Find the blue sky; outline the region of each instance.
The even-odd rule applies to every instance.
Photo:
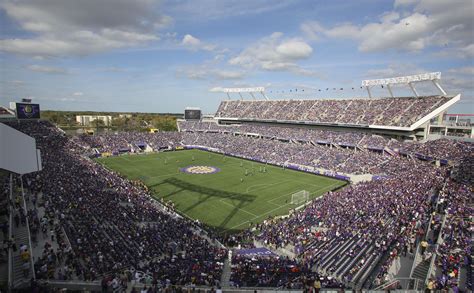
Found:
[[[435,71],[442,71],[441,85],[451,94],[462,93],[462,100],[449,112],[474,113],[474,5],[472,0],[395,0],[332,1],[214,0],[187,0],[165,1],[143,0],[0,0],[0,104],[7,105],[9,101],[31,96],[43,109],[151,112],[182,112],[185,106],[201,107],[206,113],[214,112],[225,95],[214,91],[223,87],[265,86],[269,98],[325,98],[364,97],[368,94],[360,88],[361,80],[414,74]],[[438,94],[431,83],[418,85],[421,94]],[[410,95],[406,87],[396,87],[395,95]],[[387,96],[388,92],[376,88],[374,95]]]

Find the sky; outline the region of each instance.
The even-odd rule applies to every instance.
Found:
[[[441,84],[448,94],[461,93],[461,100],[450,109],[450,113],[474,113],[474,0],[360,0],[356,1],[338,0],[325,1],[309,0],[173,0],[0,0],[0,106],[27,97],[40,104],[42,109],[136,112],[182,113],[185,107],[199,107],[206,113],[214,113],[226,95],[219,90],[226,87],[265,87],[267,96],[272,99],[346,98],[367,97],[367,92],[360,88],[361,80],[410,75],[428,72],[442,72]],[[419,94],[432,95],[439,93],[431,82],[416,84]],[[412,94],[406,86],[396,86],[393,93],[399,97]],[[379,97],[389,96],[387,89],[375,88],[372,95]]]

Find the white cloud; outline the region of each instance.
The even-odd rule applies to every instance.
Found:
[[[268,36],[263,38],[245,49],[238,55],[229,60],[229,64],[233,65],[237,65],[247,69],[259,69],[269,71],[287,71],[299,74],[307,75],[312,73],[311,71],[301,68],[296,62],[310,57],[313,51],[310,45],[299,39],[284,39],[282,32],[276,32]]]
[[[472,99],[474,98],[474,66],[465,66],[463,67],[453,68],[447,71],[444,75],[442,80],[442,84],[446,86],[450,91],[454,92],[458,92]]]
[[[246,72],[238,70],[226,70],[211,68],[205,64],[200,66],[195,66],[186,68],[182,68],[177,71],[177,75],[185,77],[189,79],[198,80],[239,80],[245,78]]]
[[[189,34],[186,34],[183,38],[181,42],[182,45],[189,49],[194,50],[198,50],[213,51],[217,49],[217,46],[207,43],[203,42],[199,39]]]
[[[319,40],[325,29],[323,28],[319,22],[315,21],[308,21],[301,24],[300,28],[309,40]]]
[[[418,0],[395,0],[394,5],[394,7],[407,6],[412,5],[420,1]]]
[[[83,92],[75,92],[74,91],[73,96],[83,96],[84,95]]]
[[[210,88],[209,91],[212,92],[223,92],[224,88],[222,87],[212,87],[214,88]]]
[[[393,63],[383,68],[377,68],[368,70],[364,77],[371,79],[384,78],[388,78],[400,76],[404,76],[429,72],[430,71],[410,63]]]
[[[7,15],[17,23],[26,31],[34,33],[35,37],[27,38],[12,38],[0,40],[0,50],[12,53],[32,55],[40,57],[74,55],[85,55],[125,47],[141,46],[153,41],[160,40],[155,31],[170,23],[171,18],[156,11],[157,0],[139,0],[135,1],[121,0],[93,0],[73,1],[51,0],[36,0],[32,1],[24,0],[5,0],[0,6],[5,11]]]
[[[26,68],[32,71],[45,73],[52,74],[66,74],[69,72],[63,68],[50,66],[36,65],[30,65]]]
[[[452,73],[456,73],[470,75],[474,75],[474,66],[469,66],[467,67],[463,67],[450,69],[448,72]]]
[[[459,50],[465,57],[469,58],[473,58],[474,56],[474,43],[473,43],[466,46],[459,49]]]
[[[12,81],[8,81],[8,83],[13,85],[16,86],[21,86],[25,85],[25,82],[20,80],[10,80]]]
[[[293,1],[285,1],[263,0],[256,1],[254,0],[228,0],[224,1],[208,0],[201,0],[197,2],[194,0],[182,0],[180,1],[169,1],[167,4],[167,10],[178,18],[185,18],[202,19],[206,20],[213,19],[227,19],[231,17],[246,15],[254,15],[266,13],[285,8],[293,4]]]
[[[183,37],[182,44],[186,46],[196,47],[200,45],[201,43],[201,41],[197,38],[196,38],[189,34],[187,34]]]
[[[245,73],[241,71],[230,71],[222,70],[218,70],[214,72],[216,77],[219,79],[227,80],[238,79],[242,79],[245,75]]]
[[[307,22],[302,24],[300,28],[309,38],[313,39],[325,36],[332,38],[352,39],[358,42],[360,51],[367,52],[382,51],[392,49],[410,51],[420,51],[430,46],[441,47],[444,51],[446,47],[464,48],[464,56],[472,56],[474,49],[470,47],[472,43],[472,33],[474,26],[472,19],[472,12],[474,8],[472,0],[459,0],[453,1],[431,0],[409,1],[395,1],[395,10],[386,12],[379,17],[378,21],[360,25],[346,22],[327,29],[316,22]],[[406,7],[411,9],[405,12]]]
[[[302,41],[294,40],[289,40],[291,41],[284,42],[277,46],[276,51],[277,53],[281,54],[282,58],[293,60],[303,59],[308,58],[311,54],[313,50],[308,44]]]

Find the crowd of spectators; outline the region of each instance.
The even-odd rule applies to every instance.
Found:
[[[213,286],[219,282],[226,250],[206,238],[199,236],[192,223],[165,209],[153,200],[141,186],[137,186],[109,171],[82,155],[81,150],[58,129],[48,122],[35,122],[10,123],[11,126],[34,137],[42,155],[43,172],[29,178],[29,188],[34,192],[43,194],[43,199],[52,223],[56,221],[63,227],[71,244],[75,277],[82,280],[95,280],[107,274],[125,269],[131,269],[144,272],[164,285],[171,284],[183,285],[188,284]],[[47,272],[54,264],[45,246],[45,252],[36,265],[39,275],[47,278],[60,272]],[[48,268],[45,273],[42,268]]]
[[[42,193],[49,222],[45,223],[35,215],[35,210],[29,211],[28,216],[36,229],[54,229],[57,243],[63,243],[63,237],[68,236],[71,247],[64,245],[59,257],[66,260],[67,274],[57,262],[58,254],[52,253],[46,246],[35,267],[40,277],[47,278],[75,278],[85,280],[95,280],[113,272],[121,272],[125,269],[143,272],[164,286],[172,284],[218,285],[227,251],[211,240],[198,234],[194,225],[152,200],[144,186],[131,183],[87,158],[88,150],[116,153],[127,146],[130,151],[139,151],[140,145],[145,144],[155,149],[180,146],[203,146],[225,153],[279,165],[295,164],[354,174],[382,174],[387,176],[382,179],[359,183],[335,192],[328,192],[325,196],[283,219],[268,219],[257,227],[257,234],[245,234],[273,249],[291,249],[299,258],[253,258],[233,257],[231,281],[236,286],[303,288],[313,282],[321,282],[328,287],[359,287],[375,272],[377,284],[383,282],[394,259],[402,253],[413,252],[425,231],[428,221],[438,199],[437,191],[442,189],[441,196],[447,206],[448,216],[447,224],[442,232],[444,243],[440,248],[437,263],[442,271],[438,286],[446,288],[455,286],[461,266],[472,262],[467,256],[471,247],[469,238],[472,209],[468,203],[472,196],[472,185],[463,185],[447,178],[448,169],[425,161],[366,149],[341,146],[349,141],[356,145],[373,142],[389,144],[393,142],[380,137],[356,133],[340,133],[328,131],[259,126],[218,126],[211,123],[192,122],[180,125],[181,132],[157,133],[139,133],[131,132],[67,138],[61,130],[46,122],[22,122],[9,125],[34,137],[42,154],[44,170],[40,174],[28,178],[28,187],[35,193]],[[402,150],[461,161],[472,156],[472,144],[439,140],[409,147],[397,141]],[[245,133],[259,133],[265,131],[267,138],[290,138],[281,140],[234,134],[245,128]],[[331,143],[314,143],[314,139],[322,141],[323,137]],[[64,229],[66,235],[61,234],[60,227]]]
[[[400,142],[393,139],[388,139],[381,136],[365,134],[357,132],[343,132],[287,127],[275,127],[250,125],[234,126],[217,126],[210,122],[182,122],[180,128],[182,132],[172,132],[150,133],[127,132],[94,136],[83,135],[75,138],[76,142],[87,149],[93,149],[100,153],[109,153],[118,154],[124,149],[134,152],[142,152],[146,146],[156,150],[171,147],[195,145],[210,147],[226,153],[279,165],[286,163],[308,166],[313,168],[348,174],[396,175],[401,168],[411,168],[414,161],[406,155],[415,156],[421,154],[425,157],[454,160],[460,160],[474,153],[474,148],[471,143],[443,139],[424,143],[408,142]],[[395,150],[385,151],[388,147],[398,146]],[[219,131],[201,131],[212,128]]]
[[[431,112],[435,109],[448,101],[451,97],[439,96],[422,97],[387,98],[373,99],[351,99],[309,100],[279,100],[275,101],[257,100],[230,100],[222,101],[216,113],[216,117],[231,118],[266,120],[307,121],[322,123],[336,123],[341,124],[364,125],[409,126]]]
[[[474,145],[473,143],[449,139],[440,139],[436,140],[433,140],[422,143],[406,143],[401,146],[401,151],[408,153],[421,154],[428,157],[442,159],[450,160],[459,161],[466,157],[472,156],[474,152]]]
[[[271,126],[260,124],[245,124],[219,125],[213,122],[187,121],[178,121],[180,131],[187,132],[215,132],[245,134],[251,134],[269,138],[274,138],[287,141],[291,140],[309,142],[316,144],[326,145],[331,144],[346,147],[355,147],[381,151],[388,148],[395,152],[399,152],[411,154],[419,154],[436,159],[459,160],[466,156],[466,153],[474,151],[471,143],[447,139],[441,139],[433,141],[428,141],[423,143],[407,141],[401,141],[383,136],[379,135],[353,131],[341,131],[325,130],[303,127],[279,126]]]
[[[94,149],[99,153],[104,153],[117,154],[127,152],[139,152],[144,150],[148,146],[154,151],[178,145],[181,139],[181,134],[178,132],[162,132],[158,133],[138,132],[122,132],[118,133],[105,133],[98,135],[92,135],[84,134],[73,138],[75,143],[85,148]]]
[[[460,273],[462,266],[466,268],[467,283],[465,288],[472,288],[472,270],[473,266],[472,257],[473,253],[472,240],[474,207],[472,205],[474,190],[474,185],[459,183],[453,180],[448,180],[440,194],[443,204],[443,209],[445,209],[446,221],[441,234],[442,239],[439,247],[437,251],[436,264],[440,272],[434,280],[435,289],[441,290],[442,289],[459,288]]]
[[[456,181],[469,185],[474,185],[474,156],[470,155],[462,159],[463,160],[458,161],[458,164],[454,167],[453,172],[453,177],[454,177]]]
[[[330,192],[321,199],[314,202],[303,210],[294,213],[287,219],[276,221],[270,221],[262,227],[258,239],[269,245],[277,247],[285,247],[289,245],[305,259],[313,264],[320,270],[330,274],[346,284],[355,283],[362,281],[365,273],[370,271],[384,254],[396,254],[403,250],[412,251],[418,230],[424,226],[429,216],[432,203],[432,194],[434,189],[440,186],[443,181],[445,170],[426,167],[413,172],[407,172],[399,177],[362,183],[348,187],[338,192]],[[393,258],[389,258],[382,267],[381,279],[386,272]]]
[[[233,287],[265,287],[270,288],[293,289],[324,288],[344,288],[344,285],[331,276],[327,276],[316,273],[312,270],[310,263],[303,263],[300,261],[283,256],[269,257],[253,256],[253,257],[234,255],[232,258],[232,271],[230,281]]]

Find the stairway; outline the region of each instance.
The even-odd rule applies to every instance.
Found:
[[[419,279],[424,281],[426,278],[429,270],[430,264],[429,258],[428,260],[421,261],[414,269],[412,277],[415,278]]]
[[[231,251],[229,251],[229,257],[227,257],[224,261],[224,263],[221,278],[220,282],[221,286],[221,288],[226,288],[230,287],[231,268]]]
[[[31,261],[30,264],[30,270],[28,276],[24,277],[22,268],[23,262],[20,257],[20,253],[19,248],[22,244],[26,244],[28,247],[28,249],[31,253],[31,248],[29,244],[28,230],[26,225],[24,226],[20,224],[18,227],[13,227],[13,234],[15,237],[15,242],[18,248],[16,252],[11,252],[13,253],[12,276],[13,288],[18,288],[25,284],[29,284],[31,277],[32,279],[32,274]]]

